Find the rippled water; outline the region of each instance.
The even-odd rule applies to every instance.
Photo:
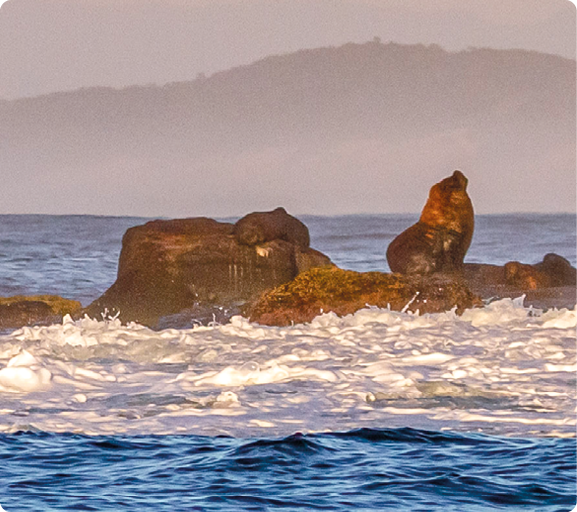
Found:
[[[0,335],[0,476],[0,504],[7,510],[309,510],[571,510],[575,504],[576,311],[525,309],[520,301],[504,300],[459,316],[453,312],[420,316],[369,307],[343,319],[327,313],[308,324],[281,328],[257,326],[238,316],[230,324],[157,331],[112,320],[66,320],[59,325],[21,329]],[[124,230],[147,219],[73,216],[0,216],[0,294],[54,293],[89,303],[113,283]],[[557,252],[575,264],[575,217],[571,215],[479,216],[468,261],[502,264],[512,259],[534,264],[548,252]],[[359,270],[387,270],[384,252],[392,237],[416,220],[414,216],[302,217],[311,230],[312,246],[328,254],[339,266]]]
[[[0,437],[0,478],[4,488],[3,504],[7,511],[72,510],[234,511],[239,510],[353,510],[470,511],[512,509],[510,510],[570,511],[575,502],[575,447],[573,441],[556,439],[538,440],[496,438],[474,434],[435,433],[403,428],[377,430],[363,429],[342,433],[304,435],[297,433],[288,437],[245,440],[222,437],[209,438],[194,436],[93,437],[26,433]]]

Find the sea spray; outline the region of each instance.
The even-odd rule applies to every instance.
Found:
[[[345,430],[361,425],[369,427],[388,425],[476,430],[509,435],[570,435],[574,430],[575,391],[574,387],[576,311],[566,309],[545,311],[522,307],[522,301],[506,299],[467,311],[460,317],[453,312],[419,315],[371,307],[343,317],[326,312],[309,323],[286,327],[264,327],[237,316],[229,324],[154,331],[134,323],[123,325],[116,319],[97,321],[87,317],[75,321],[66,316],[62,324],[24,328],[0,337],[0,385],[12,392],[1,397],[4,432],[19,428],[23,414],[30,425],[43,430],[95,433],[142,433],[219,432],[235,435],[258,435],[264,421],[281,434],[293,431]],[[232,393],[238,406],[228,411],[216,406],[222,393]]]

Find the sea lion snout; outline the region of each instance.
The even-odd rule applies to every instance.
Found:
[[[455,170],[451,177],[453,181],[457,186],[459,188],[465,191],[468,184],[468,180],[462,172],[458,170]]]

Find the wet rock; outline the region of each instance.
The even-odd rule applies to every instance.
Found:
[[[449,310],[456,306],[459,313],[465,309],[482,305],[481,300],[469,290],[463,280],[453,276],[438,274],[430,276],[393,274],[374,272],[362,273],[334,268],[319,268],[300,274],[292,281],[264,294],[257,300],[245,307],[243,312],[252,321],[266,325],[274,325],[283,326],[298,323],[308,322],[323,312],[333,312],[341,316],[350,314],[369,305],[396,310],[418,311],[422,313],[440,312]]]
[[[132,227],[124,234],[116,282],[84,311],[89,315],[98,318],[104,311],[111,315],[119,314],[122,321],[136,321],[145,325],[155,326],[160,318],[176,314],[186,309],[209,306],[231,308],[254,298],[263,292],[293,279],[302,269],[331,264],[329,258],[314,250],[304,246],[302,242],[294,243],[287,226],[303,223],[291,217],[296,223],[286,219],[287,212],[275,210],[273,218],[282,217],[283,230],[276,232],[267,228],[264,238],[256,238],[258,245],[239,243],[235,230],[235,225],[204,218],[153,221],[141,226]],[[268,214],[257,213],[255,217],[261,227]],[[284,238],[268,239],[275,234]],[[308,239],[308,229],[303,225],[306,233]],[[292,231],[299,232],[299,227]]]
[[[170,328],[183,329],[188,329],[198,325],[225,324],[229,322],[231,317],[242,313],[239,306],[231,305],[227,307],[221,306],[195,304],[191,307],[183,310],[178,313],[161,317],[153,328],[159,330]]]
[[[80,302],[62,298],[62,297],[50,295],[39,295],[37,296],[22,296],[4,297],[0,298],[0,329],[11,329],[29,325],[45,325],[60,322],[65,314],[75,315],[81,310],[81,306]]]
[[[319,251],[311,248],[306,249],[300,249],[295,252],[295,258],[297,270],[297,273],[305,272],[314,268],[330,267],[334,266],[328,257]]]
[[[560,286],[528,291],[523,293],[525,295],[524,304],[525,307],[533,307],[545,310],[555,308],[559,309],[563,308],[574,309],[577,302],[576,286]],[[513,297],[515,294],[511,294]]]

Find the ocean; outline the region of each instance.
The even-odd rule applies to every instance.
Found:
[[[341,319],[328,311],[307,324],[280,328],[258,326],[239,316],[224,324],[153,330],[137,324],[122,325],[115,318],[64,319],[63,323],[0,332],[0,503],[6,511],[97,510],[205,511],[270,510],[372,510],[445,511],[519,510],[571,511],[576,505],[576,310],[524,307],[521,299],[504,299],[457,316],[454,311],[421,316],[370,307]],[[127,228],[148,221],[143,218],[82,216],[0,215],[0,295],[53,293],[88,304],[114,283],[122,236]],[[547,252],[556,252],[576,265],[576,224],[574,215],[509,214],[476,216],[475,237],[465,261],[501,264],[513,260],[536,264]],[[389,271],[384,253],[390,240],[416,220],[417,215],[353,215],[328,217],[300,216],[311,231],[311,244],[344,269]]]

